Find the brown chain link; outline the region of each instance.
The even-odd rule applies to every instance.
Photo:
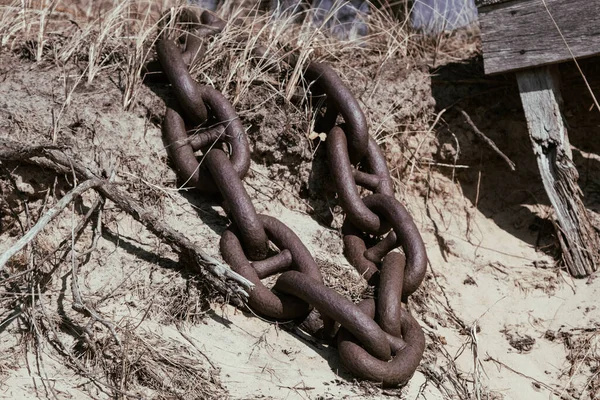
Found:
[[[158,57],[164,73],[172,85],[176,100],[168,105],[163,124],[163,132],[170,156],[184,185],[194,187],[205,193],[220,192],[233,223],[221,236],[220,248],[224,259],[235,271],[256,284],[249,297],[249,306],[257,313],[276,320],[304,320],[313,332],[321,328],[325,337],[336,337],[341,359],[345,367],[358,377],[391,386],[406,383],[419,365],[425,346],[424,334],[417,322],[402,305],[419,286],[425,276],[427,259],[424,243],[413,220],[402,204],[395,199],[392,181],[382,152],[374,139],[369,136],[366,118],[354,96],[331,67],[323,63],[312,62],[305,68],[304,77],[311,87],[312,96],[325,98],[325,113],[316,125],[319,131],[327,133],[327,157],[339,201],[347,216],[342,229],[346,258],[376,289],[376,300],[365,300],[357,305],[326,286],[314,258],[295,233],[278,219],[257,213],[242,182],[250,164],[248,137],[234,109],[221,93],[211,87],[198,84],[189,73],[189,65],[204,55],[204,41],[225,29],[225,22],[206,10],[199,16],[190,9],[184,9],[170,26],[185,26],[176,41],[167,36],[175,29],[164,29],[157,43]],[[280,273],[272,290],[263,285],[261,279]],[[368,249],[365,239],[384,236],[378,243]],[[206,123],[212,123],[207,129],[190,137],[187,129],[197,132]],[[362,198],[358,186],[374,192]],[[287,63],[294,67],[295,56],[287,56]],[[279,249],[278,253],[269,252],[269,242]],[[314,307],[320,314],[320,322],[315,324]],[[264,50],[258,47],[253,54],[262,57]],[[406,255],[392,250],[400,247]],[[336,334],[334,321],[341,326]],[[195,154],[202,150],[200,162]],[[337,125],[339,115],[344,124]]]

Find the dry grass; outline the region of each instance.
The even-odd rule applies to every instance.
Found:
[[[551,331],[547,331],[544,338],[553,341],[561,341],[568,352],[567,359],[568,362],[562,371],[562,375],[567,378],[566,384],[562,385],[560,395],[565,396],[569,395],[573,398],[582,399],[596,399],[600,394],[600,349],[598,327],[593,325],[585,329],[573,329],[569,330],[561,328],[558,332]]]
[[[161,11],[167,6],[168,2],[161,3],[152,1],[82,1],[78,2],[54,0],[50,1],[14,1],[7,5],[1,6],[0,27],[0,42],[3,48],[21,52],[26,56],[39,63],[44,61],[63,69],[75,64],[78,68],[78,75],[71,79],[72,85],[65,84],[65,98],[64,107],[68,107],[73,90],[82,80],[90,84],[101,71],[119,74],[123,93],[122,103],[124,108],[129,109],[141,84],[141,67],[148,59],[150,48],[154,39]]]
[[[289,101],[295,93],[303,95],[307,88],[301,83],[301,71],[309,60],[327,60],[335,65],[358,94],[364,89],[352,82],[368,80],[372,89],[362,97],[369,118],[372,122],[372,134],[380,143],[393,142],[397,138],[421,132],[434,121],[430,115],[419,114],[420,110],[404,110],[397,104],[392,102],[384,108],[374,109],[368,104],[388,71],[395,69],[399,59],[414,64],[426,62],[435,65],[476,52],[476,31],[468,29],[452,34],[442,33],[434,37],[423,37],[409,32],[407,19],[399,20],[388,11],[373,9],[367,21],[369,33],[366,37],[340,41],[331,37],[324,26],[333,15],[326,16],[321,27],[312,24],[313,11],[309,10],[292,16],[266,14],[257,10],[253,2],[227,2],[219,12],[225,19],[242,21],[240,27],[230,23],[220,37],[209,44],[207,54],[201,63],[192,67],[192,72],[199,81],[220,89],[235,106],[242,107],[241,116],[250,115],[265,107],[276,108],[290,120],[312,121],[296,128],[303,138],[312,137],[313,110],[303,106],[299,109],[288,103],[285,109],[280,109],[281,97]],[[53,139],[56,143],[61,119],[70,104],[74,90],[83,83],[91,84],[101,71],[119,77],[117,82],[122,93],[122,106],[127,110],[135,105],[143,84],[141,74],[144,64],[153,57],[153,48],[163,12],[172,6],[177,13],[177,1],[152,2],[147,0],[87,2],[83,0],[78,2],[54,0],[49,1],[12,1],[0,9],[0,42],[4,48],[19,52],[37,62],[47,62],[65,70],[63,105],[54,118]],[[414,163],[421,155],[402,148],[403,158],[390,160],[394,165],[401,161],[400,172],[407,161]],[[298,54],[299,63],[291,70],[283,65],[282,58],[289,53]],[[251,52],[259,44],[267,49],[266,58],[258,59]],[[278,65],[283,75],[266,66]],[[250,35],[240,44],[237,38],[247,35],[250,30]],[[465,41],[473,44],[474,48],[465,50]],[[256,85],[261,84],[258,102]],[[303,147],[313,147],[306,139]]]
[[[174,293],[186,284],[173,273],[158,271],[157,284],[149,283],[140,293],[135,290],[141,283],[133,279],[140,271],[140,267],[133,266],[114,281],[98,285],[104,279],[102,270],[98,268],[100,254],[106,255],[106,249],[98,248],[95,238],[73,232],[75,238],[71,242],[69,232],[57,247],[56,238],[64,230],[54,224],[50,233],[41,236],[7,265],[0,286],[1,330],[12,334],[14,341],[15,363],[3,366],[3,374],[23,366],[24,361],[39,380],[35,396],[56,397],[65,386],[51,384],[50,376],[66,373],[56,366],[56,359],[76,375],[66,386],[67,390],[80,386],[89,396],[105,398],[137,398],[141,397],[194,399],[199,398],[220,398],[224,392],[218,380],[218,372],[197,349],[150,331],[141,325],[149,317],[151,307],[159,306],[152,314],[155,320],[165,320],[166,315],[170,316],[169,323],[195,322],[202,311],[196,309],[197,305],[187,303],[208,297],[192,279],[187,280],[191,286],[185,299],[172,298]],[[114,300],[131,308],[138,301],[139,312],[135,315],[117,318],[106,311],[114,308]],[[54,204],[53,197],[48,197],[39,210],[39,203],[29,203],[29,207],[41,212]],[[70,218],[73,225],[79,218],[73,211]],[[77,304],[76,290],[84,303]],[[80,266],[72,270],[70,259]],[[144,275],[150,272],[144,265]],[[26,219],[19,223],[29,225]],[[88,246],[92,252],[85,254]]]

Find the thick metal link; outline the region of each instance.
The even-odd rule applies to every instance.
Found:
[[[364,162],[368,171],[370,171],[370,174],[366,174],[362,171],[354,170],[354,173],[356,184],[365,187],[373,192],[391,196],[394,196],[394,188],[385,157],[380,147],[375,140],[370,135],[369,137],[367,153],[363,161]],[[377,185],[368,185],[359,177],[366,175],[370,177],[376,177]]]
[[[379,194],[373,194],[364,199],[365,205],[380,215],[384,215],[390,223],[394,232],[397,237],[397,246],[401,247],[406,255],[406,267],[402,292],[404,297],[408,297],[417,290],[423,280],[426,273],[427,261],[427,256],[425,246],[421,236],[412,218],[404,206],[393,197]]]
[[[156,47],[159,60],[162,66],[163,70],[174,89],[175,95],[185,114],[189,118],[191,125],[197,125],[201,124],[207,120],[208,114],[200,88],[189,72],[188,67],[185,62],[181,52],[176,43],[168,39],[163,39],[158,41]]]
[[[401,323],[401,332],[405,346],[398,345],[394,346],[393,338],[388,337],[394,356],[391,361],[383,361],[372,356],[359,344],[357,339],[345,328],[339,330],[337,337],[337,342],[340,358],[345,368],[354,375],[361,378],[381,383],[385,386],[395,386],[405,384],[414,374],[422,358],[425,346],[425,340],[423,332],[417,321],[406,310],[401,309],[400,315]],[[371,299],[364,300],[358,305],[361,311],[372,318],[375,316],[375,301]]]
[[[242,239],[250,259],[259,260],[266,256],[268,248],[267,236],[258,217],[251,200],[244,188],[241,180],[248,171],[250,164],[250,152],[246,133],[233,107],[220,92],[208,86],[199,85],[191,76],[178,45],[167,39],[162,39],[157,44],[157,52],[164,71],[172,85],[179,104],[168,107],[163,124],[163,130],[170,154],[180,174],[180,178],[202,191],[213,192],[217,189],[223,197],[235,224],[239,227]],[[230,159],[218,148],[209,149],[205,155],[205,160],[208,171],[202,168],[194,153],[203,144],[209,144],[209,140],[215,137],[216,132],[211,131],[200,134],[192,141],[188,140],[185,124],[186,119],[193,124],[203,123],[208,117],[208,110],[216,121],[226,128],[219,135],[219,139],[228,143],[231,149]],[[200,19],[208,23],[217,21],[204,12]],[[183,12],[183,16],[188,21],[198,21],[192,14]]]
[[[178,103],[167,107],[163,121],[162,130],[168,153],[176,168],[179,178],[187,186],[195,187],[202,192],[207,193],[214,193],[219,191],[215,185],[208,172],[205,168],[200,168],[200,164],[197,159],[192,146],[188,140],[185,123],[180,111]]]
[[[184,33],[179,40],[183,45],[182,57],[186,65],[190,66],[204,56],[205,48],[204,39],[219,33],[225,28],[225,22],[212,13],[205,11],[198,18],[198,14],[187,8],[182,8],[178,16],[178,23],[184,25]],[[163,38],[166,38],[168,30],[163,30]],[[192,29],[185,29],[186,24]]]
[[[405,298],[414,293],[421,283],[426,273],[427,259],[426,250],[421,236],[408,211],[393,197],[380,194],[372,194],[363,199],[365,205],[372,211],[379,215],[383,215],[391,224],[393,231],[383,240],[386,247],[391,245],[391,239],[396,239],[393,248],[400,247],[405,251],[407,263],[402,291]],[[362,274],[368,274],[368,280],[374,274],[375,262],[380,262],[381,258],[377,260],[370,260],[365,257],[367,250],[363,239],[359,236],[357,228],[347,219],[344,223],[343,229],[346,255],[351,264]],[[383,249],[379,247],[369,253],[372,254],[377,253],[381,254],[382,250],[388,251],[387,247]],[[378,231],[371,231],[370,234],[376,234]]]
[[[220,246],[223,257],[233,270],[248,279],[255,284],[255,288],[250,292],[249,305],[256,311],[268,317],[283,320],[295,319],[306,316],[312,307],[307,303],[297,297],[281,294],[275,294],[264,286],[259,279],[267,277],[263,272],[261,277],[247,259],[242,246],[234,230],[226,230],[222,235]],[[279,264],[281,268],[293,268],[303,275],[307,276],[315,282],[322,286],[323,280],[319,269],[307,248],[292,230],[275,218],[264,215],[258,215],[262,223],[269,239],[281,250],[282,254],[287,250],[290,254],[292,260],[290,264],[282,263],[277,258],[274,262]],[[268,272],[278,273],[282,271],[277,269],[272,269]]]
[[[214,181],[201,172],[199,163],[194,153],[199,148],[192,145],[188,139],[184,118],[177,105],[167,108],[163,124],[163,131],[170,154],[180,174],[182,180],[202,191],[215,192]],[[248,171],[250,164],[250,151],[247,136],[235,111],[231,105],[220,92],[210,87],[198,85],[198,92],[206,103],[218,121],[225,126],[224,134],[219,134],[219,139],[229,144],[231,151],[230,160],[239,178],[242,179]],[[198,134],[192,142],[203,144],[214,144],[210,141],[214,136],[211,130],[207,132]]]
[[[364,252],[364,257],[369,260],[375,263],[379,263],[388,253],[397,247],[397,238],[395,232],[391,231],[383,239],[373,246]]]
[[[348,144],[350,159],[354,164],[359,161],[366,155],[368,144],[368,125],[364,114],[357,101],[354,97],[349,89],[330,66],[326,64],[315,62],[311,62],[307,67],[305,73],[305,77],[309,82],[312,81],[327,95],[327,109],[326,120],[335,122],[335,117],[339,112],[348,126]],[[330,111],[332,107],[336,112]]]
[[[286,271],[291,269],[293,260],[291,252],[286,249],[276,255],[263,260],[253,262],[252,265],[256,272],[259,278],[262,279],[269,277],[278,273]]]
[[[384,331],[370,318],[353,303],[335,291],[323,285],[318,285],[314,279],[296,271],[289,271],[282,274],[277,281],[274,288],[279,291],[296,296],[313,305],[320,312],[329,316],[351,332],[369,352],[379,359],[387,361],[391,358],[391,349]]]
[[[394,336],[398,337],[402,336],[401,327],[402,292],[406,263],[405,257],[401,254],[396,252],[392,252],[385,257],[382,264],[379,290],[377,296],[377,313],[380,326],[386,332]]]
[[[348,261],[357,271],[363,278],[367,280],[370,285],[377,286],[379,278],[379,270],[376,263],[366,258],[365,255],[367,248],[364,238],[362,236],[362,232],[347,220],[346,220],[342,228],[342,232],[344,244],[344,253]]]
[[[360,377],[381,382],[386,385],[394,385],[404,383],[411,377],[419,363],[424,350],[424,335],[418,324],[402,307],[402,301],[416,290],[424,278],[427,259],[423,242],[412,219],[405,209],[393,196],[393,187],[383,155],[374,140],[370,138],[365,164],[370,173],[353,169],[351,164],[362,159],[351,154],[344,130],[341,126],[334,126],[329,132],[327,139],[327,152],[330,169],[337,191],[340,204],[347,215],[343,230],[346,257],[370,283],[379,287],[377,306],[380,325],[388,335],[389,344],[397,356],[390,362],[359,346],[358,342],[366,347],[363,338],[356,338],[352,331],[345,327],[337,334],[341,360],[349,370]],[[394,230],[376,245],[368,250],[362,237],[363,233],[379,236],[389,230],[389,222]],[[329,107],[318,128],[323,129],[335,123],[335,118]],[[398,245],[402,247],[407,255],[409,265],[406,269],[404,256],[389,252]],[[362,186],[376,193],[362,200],[356,185]],[[375,316],[375,304],[364,303],[365,310]],[[383,266],[379,275],[377,267],[383,258]]]
[[[248,256],[252,260],[260,260],[266,257],[268,249],[268,241],[266,233],[251,200],[235,170],[232,164],[224,152],[218,149],[212,149],[206,156],[206,165],[221,194],[225,200],[226,206],[232,219],[239,230]]]
[[[160,20],[159,26],[161,30],[160,36],[160,40],[168,40],[172,33],[179,37],[178,40],[183,46],[183,50],[181,55],[184,63],[188,67],[201,60],[204,56],[206,48],[205,49],[204,39],[221,32],[226,24],[220,19],[216,20],[212,13],[205,11],[199,19],[197,14],[186,8],[182,8],[176,16],[176,21],[172,22],[172,11],[167,11]],[[164,72],[160,61],[151,61],[143,67],[143,76],[162,77]],[[179,30],[174,29],[173,25],[187,25],[190,29]]]
[[[220,141],[222,141],[226,137],[225,134],[226,128],[221,124],[214,126],[201,131],[199,130],[188,137],[187,142],[191,145],[194,152],[196,152],[215,144]]]
[[[325,64],[313,62],[305,69],[305,78],[314,84],[313,94],[325,96],[326,112],[318,127],[329,132],[326,147],[331,170],[341,206],[348,215],[343,227],[345,252],[349,261],[377,290],[377,302],[370,300],[356,305],[325,285],[316,262],[296,234],[277,219],[257,213],[241,180],[249,169],[250,157],[248,140],[240,120],[230,103],[215,89],[195,83],[187,67],[204,54],[204,39],[224,29],[226,22],[210,13],[199,15],[183,10],[177,22],[189,25],[179,40],[184,42],[183,50],[165,34],[157,44],[157,52],[165,74],[173,86],[177,102],[167,108],[163,130],[169,153],[183,182],[206,192],[220,192],[234,224],[222,234],[220,245],[223,258],[237,272],[256,284],[249,297],[249,306],[259,314],[279,320],[300,319],[311,333],[320,332],[323,338],[334,338],[336,321],[342,326],[337,334],[341,360],[348,370],[358,376],[391,385],[405,383],[417,368],[424,349],[424,335],[419,325],[403,307],[403,302],[416,290],[424,277],[427,259],[423,242],[414,222],[406,210],[394,197],[393,185],[383,153],[375,141],[368,135],[366,119],[356,99],[332,68]],[[210,119],[215,124],[204,131],[188,136],[185,123],[194,128]],[[381,236],[389,231],[388,235],[368,249],[363,235]],[[260,280],[281,273],[271,291]],[[258,46],[251,52],[262,59],[267,54],[265,48]],[[269,241],[280,250],[266,259]],[[229,146],[230,157],[215,144],[225,141]],[[357,185],[375,193],[362,199]],[[282,58],[292,66],[298,61],[293,54]],[[196,151],[204,152],[203,166],[196,157]],[[248,35],[240,34],[233,42],[243,42]],[[335,126],[339,113],[345,124]],[[400,246],[406,256],[392,250]]]
[[[373,145],[367,147],[372,152],[368,158],[375,167],[380,169],[375,174],[371,175],[363,174],[358,174],[354,171],[350,162],[348,147],[345,133],[338,125],[330,131],[326,143],[328,160],[334,184],[337,190],[340,205],[346,213],[348,218],[360,229],[367,232],[374,232],[381,234],[389,230],[389,225],[382,224],[378,216],[366,207],[361,198],[353,176],[358,175],[364,178],[368,176],[368,183],[373,184],[376,190],[380,188],[390,194],[391,181],[387,167],[382,168],[380,163],[377,162],[377,156]],[[372,178],[373,176],[378,180],[376,181]]]
[[[402,292],[405,264],[404,256],[399,253],[390,253],[384,258],[381,270],[381,281],[377,298],[377,308],[372,300],[364,301],[359,305],[360,309],[372,318],[376,316],[383,331],[389,334],[388,338],[394,357],[391,362],[385,362],[377,359],[356,344],[361,341],[350,331],[344,328],[338,333],[338,346],[342,362],[346,368],[356,375],[368,379],[377,381],[389,386],[405,383],[412,375],[421,359],[425,346],[423,333],[419,325],[402,307]]]

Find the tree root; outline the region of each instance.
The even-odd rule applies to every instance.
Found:
[[[57,204],[42,217],[52,219],[78,195],[91,188],[97,191],[101,196],[110,200],[170,246],[182,259],[191,263],[207,282],[219,292],[227,297],[231,303],[237,306],[243,306],[248,296],[248,291],[252,288],[253,284],[233,271],[227,266],[207,254],[196,244],[164,222],[156,215],[147,209],[139,202],[133,199],[116,185],[100,178],[100,174],[96,173],[68,156],[54,146],[37,145],[33,146],[5,139],[0,139],[0,161],[10,161],[23,162],[41,167],[47,170],[51,170],[59,174],[73,174],[79,179],[85,181],[66,195]],[[12,254],[3,254],[0,259],[5,262],[0,264],[0,268],[17,252],[13,250]]]

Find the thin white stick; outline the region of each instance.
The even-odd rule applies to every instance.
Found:
[[[42,216],[40,218],[34,226],[22,237],[5,252],[0,257],[0,271],[5,267],[6,263],[36,237],[44,228],[48,224],[66,208],[74,199],[76,197],[88,190],[102,185],[102,181],[99,179],[89,179],[70,191]]]

